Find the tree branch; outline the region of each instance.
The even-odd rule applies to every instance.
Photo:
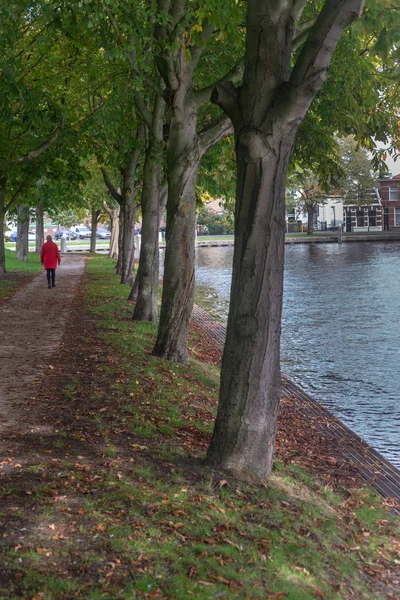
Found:
[[[237,83],[241,80],[243,76],[244,66],[244,59],[242,58],[221,78],[213,84],[196,92],[195,93],[195,100],[197,105],[201,106],[207,102],[210,101],[214,88],[218,88],[222,83],[226,82]]]
[[[225,138],[234,132],[232,121],[225,115],[217,121],[209,125],[205,128],[199,133],[200,145],[200,151],[201,157],[215,144],[219,141]]]
[[[226,81],[221,83],[213,88],[210,100],[221,108],[231,120],[235,126],[238,126],[241,120],[241,115],[239,101],[239,91],[235,87],[231,81]]]
[[[121,202],[122,198],[113,184],[107,172],[104,167],[100,167],[104,182],[109,191],[110,195],[119,203]]]
[[[364,0],[327,0],[324,5],[308,38],[297,60],[287,84],[281,92],[279,100],[276,104],[279,110],[281,105],[285,113],[285,118],[292,120],[303,119],[312,100],[326,78],[331,58],[338,41],[344,29],[359,16],[364,4]]]
[[[26,178],[20,185],[15,192],[5,207],[5,213],[9,212],[12,207],[20,194],[23,190],[27,188],[29,181],[30,178]]]
[[[13,166],[18,166],[26,164],[33,161],[37,158],[50,147],[51,147],[58,137],[61,129],[59,124],[54,130],[49,139],[39,145],[36,149],[29,152],[9,164]]]

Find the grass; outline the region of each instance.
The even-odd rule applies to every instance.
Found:
[[[0,279],[0,300],[3,300],[9,297],[31,277],[42,270],[43,266],[40,262],[39,255],[35,253],[29,253],[29,260],[25,262],[17,260],[14,252],[6,248],[5,253],[6,275],[4,279]]]
[[[390,598],[391,580],[388,573],[396,573],[398,522],[371,490],[335,490],[316,481],[310,473],[297,466],[277,463],[269,485],[251,485],[206,467],[202,461],[211,435],[216,406],[219,369],[196,360],[188,367],[165,362],[151,355],[156,332],[155,325],[131,321],[132,305],[126,301],[127,291],[114,274],[112,261],[98,255],[89,260],[84,290],[85,310],[92,315],[92,339],[73,340],[81,355],[71,366],[72,376],[64,402],[52,392],[44,395],[43,402],[48,428],[54,419],[58,430],[38,448],[30,445],[10,462],[8,454],[6,467],[19,472],[2,484],[0,517],[3,527],[0,582],[0,599],[66,600],[73,598],[97,599],[198,598],[321,600]]]

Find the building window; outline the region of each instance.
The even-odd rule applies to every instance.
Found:
[[[364,216],[364,210],[357,210],[356,217],[357,215],[357,226],[359,227],[363,227],[365,223]]]
[[[369,226],[371,226],[375,227],[376,225],[376,209],[371,209],[369,212]]]
[[[400,227],[400,208],[395,208],[395,225],[396,227]]]
[[[389,199],[390,201],[394,201],[398,200],[398,187],[396,186],[394,186],[389,188]]]

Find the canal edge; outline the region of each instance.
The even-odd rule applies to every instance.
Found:
[[[378,492],[382,497],[400,502],[400,470],[353,431],[343,423],[325,407],[310,396],[282,374],[282,387],[281,398],[289,399],[291,397],[295,397],[301,407],[302,412],[311,419],[318,421],[319,432],[323,437],[340,441],[342,449],[343,457],[355,467],[364,481]],[[224,326],[215,320],[203,309],[195,304],[192,313],[191,323],[200,328],[222,351],[225,341],[226,330]]]

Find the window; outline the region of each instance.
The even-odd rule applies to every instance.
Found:
[[[389,199],[390,201],[394,201],[398,200],[398,187],[396,186],[394,186],[389,188]]]
[[[357,216],[357,226],[360,227],[364,227],[364,211],[363,209],[359,209],[356,214]]]
[[[376,225],[376,209],[370,209],[369,214],[369,226],[371,226],[375,227]]]
[[[400,208],[395,208],[395,225],[396,227],[400,227]]]

